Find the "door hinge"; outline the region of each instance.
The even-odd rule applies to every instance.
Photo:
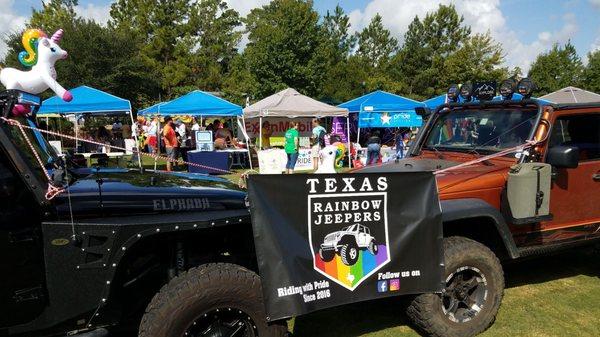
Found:
[[[29,301],[37,301],[44,298],[45,295],[41,286],[37,286],[37,287],[28,288],[24,289],[16,290],[13,297],[16,303],[24,302]]]

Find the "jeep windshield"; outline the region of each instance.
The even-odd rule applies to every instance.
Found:
[[[510,108],[464,109],[460,108],[441,113],[435,121],[424,143],[424,149],[437,151],[484,152],[496,152],[522,144],[529,138],[537,117],[537,110],[532,108],[520,109]]]
[[[30,142],[28,143],[18,126],[5,123],[0,123],[2,128],[12,143],[19,152],[18,154],[27,162],[32,171],[36,174],[38,179],[45,182],[47,179],[35,156],[29,143],[33,146],[33,150],[36,151],[45,167],[43,169],[49,170],[54,168],[54,164],[59,158],[54,149],[46,140],[39,131],[26,128],[22,128]],[[12,117],[13,120],[17,120],[23,125],[33,127],[38,127],[33,121],[24,117]]]

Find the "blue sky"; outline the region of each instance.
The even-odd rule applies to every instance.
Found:
[[[471,25],[474,31],[484,33],[489,31],[495,39],[503,45],[506,55],[506,66],[519,66],[526,71],[537,54],[550,48],[554,42],[562,43],[571,40],[583,58],[591,50],[600,48],[600,0],[569,0],[565,1],[553,0],[435,0],[314,0],[314,6],[322,14],[340,4],[350,16],[353,29],[361,30],[376,13],[380,13],[388,29],[401,40],[408,24],[416,14],[422,17],[428,12],[434,10],[441,3],[455,3],[458,11],[464,16],[467,23]],[[0,34],[19,28],[29,15],[32,7],[41,8],[41,0],[0,0]],[[80,0],[77,10],[82,15],[104,23],[107,19],[111,0]],[[226,0],[230,5],[244,15],[252,8],[263,5],[270,0]],[[0,55],[4,54],[5,46],[0,43]]]

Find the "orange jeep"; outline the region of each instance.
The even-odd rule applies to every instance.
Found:
[[[381,172],[413,170],[428,170],[437,171],[488,156],[492,157],[475,164],[456,168],[437,174],[437,182],[443,217],[446,289],[440,294],[425,294],[415,297],[408,309],[408,315],[422,331],[431,336],[473,336],[487,329],[495,319],[503,296],[504,280],[501,260],[515,259],[595,242],[600,236],[600,103],[559,105],[528,98],[532,89],[519,83],[518,90],[525,95],[521,100],[510,99],[513,93],[500,90],[506,100],[448,103],[437,108],[417,137],[406,159],[384,165],[366,168],[360,172]],[[493,154],[512,148],[516,150],[512,154],[494,157]],[[537,142],[529,148],[522,146],[528,142]],[[470,98],[468,92],[462,97]]]

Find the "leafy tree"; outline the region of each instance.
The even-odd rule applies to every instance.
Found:
[[[253,9],[246,19],[246,24],[249,42],[243,54],[243,60],[235,62],[231,73],[239,72],[245,74],[237,78],[245,79],[248,83],[236,83],[225,90],[238,96],[242,94],[239,89],[244,88],[253,90],[249,93],[243,89],[245,94],[258,99],[262,98],[286,87],[292,87],[308,95],[315,96],[319,94],[326,68],[326,59],[325,36],[322,28],[319,24],[319,16],[312,6],[312,1],[292,0],[275,0],[263,7]],[[260,83],[259,87],[254,83]]]
[[[323,23],[322,25],[325,31],[326,37],[331,44],[334,53],[332,61],[335,63],[346,60],[355,47],[357,42],[357,35],[350,34],[349,30],[351,26],[349,17],[345,13],[343,9],[338,4],[332,14],[328,11],[323,19]]]
[[[445,90],[444,83],[439,81],[446,58],[461,48],[469,38],[471,31],[469,26],[464,25],[464,18],[460,16],[453,5],[440,5],[435,12],[427,14],[423,20],[415,17],[404,36],[405,43],[392,62],[392,71],[396,80],[401,81],[408,81],[406,94],[414,98],[429,98]]]
[[[584,70],[583,75],[583,81],[585,89],[598,93],[600,93],[600,49],[595,51],[588,53],[588,63]]]
[[[581,60],[576,51],[575,47],[568,41],[564,46],[554,45],[550,51],[540,54],[533,63],[529,72],[529,77],[536,83],[540,96],[568,86],[578,86],[581,82],[584,68]]]
[[[487,34],[477,34],[468,38],[460,49],[451,54],[444,60],[442,76],[442,87],[446,88],[455,83],[463,83],[476,80],[493,80],[500,81],[508,77],[508,69],[500,66],[504,60],[503,51],[501,45],[495,42],[488,32]]]
[[[398,40],[391,35],[391,32],[384,27],[381,16],[378,14],[373,18],[368,26],[364,28],[361,32],[357,34],[358,40],[358,46],[357,55],[365,59],[371,66],[376,67],[379,65],[385,64],[389,59],[398,49]]]

